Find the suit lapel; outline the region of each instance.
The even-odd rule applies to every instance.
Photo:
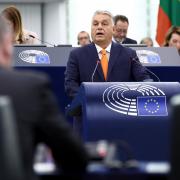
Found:
[[[97,61],[100,61],[97,51],[97,50],[94,43],[91,43],[89,47],[90,47],[89,50],[90,53],[88,54],[91,56],[89,56],[91,60],[94,64],[94,69],[96,67]],[[99,62],[97,69],[97,71],[103,81],[105,81],[104,78],[104,77],[101,65]]]
[[[120,50],[119,46],[115,46],[117,45],[113,42],[112,43],[110,54],[109,62],[108,66],[108,70],[107,81],[109,79],[110,75],[110,74],[115,63],[118,59],[118,56],[120,51],[119,48]]]

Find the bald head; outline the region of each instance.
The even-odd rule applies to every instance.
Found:
[[[7,68],[10,67],[12,57],[13,49],[12,38],[12,34],[11,29],[5,20],[1,15],[0,18],[0,66]]]
[[[3,42],[4,36],[8,31],[8,27],[7,23],[6,23],[4,18],[1,16],[0,17],[0,44]]]

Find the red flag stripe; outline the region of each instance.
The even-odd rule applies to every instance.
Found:
[[[158,44],[162,46],[162,45],[164,42],[165,36],[168,30],[171,26],[172,24],[168,16],[164,11],[162,8],[163,7],[159,7],[158,17],[158,21],[157,34],[156,39],[158,43]]]

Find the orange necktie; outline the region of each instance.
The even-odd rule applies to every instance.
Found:
[[[107,50],[103,49],[101,51],[102,56],[101,59],[101,64],[104,76],[105,80],[107,79],[108,65],[108,61],[106,51]]]

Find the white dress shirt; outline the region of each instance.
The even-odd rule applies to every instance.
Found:
[[[99,58],[101,60],[102,55],[101,50],[104,48],[102,48],[96,44],[95,43],[95,47],[96,47]],[[105,50],[106,50],[107,58],[109,62],[110,53],[112,42],[111,42]]]

